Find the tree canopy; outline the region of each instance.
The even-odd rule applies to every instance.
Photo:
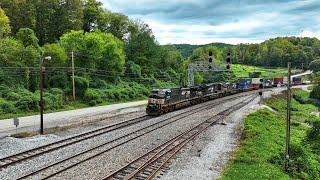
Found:
[[[9,23],[9,19],[6,15],[3,9],[0,6],[0,38],[2,38],[8,35],[11,31],[11,29]]]

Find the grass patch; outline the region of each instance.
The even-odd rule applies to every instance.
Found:
[[[319,179],[320,169],[320,118],[315,116],[310,116],[310,113],[319,109],[311,104],[302,104],[294,98],[292,100],[292,113],[291,136],[291,145],[289,170],[285,170],[285,156],[284,152],[285,148],[286,124],[285,114],[286,114],[286,96],[285,92],[267,99],[265,103],[280,113],[278,114],[266,109],[263,109],[251,114],[244,120],[245,128],[243,136],[245,136],[233,158],[229,163],[222,176],[222,180],[241,179]],[[308,102],[308,92],[296,91],[295,94]]]
[[[285,68],[276,68],[260,67],[252,66],[237,64],[233,64],[232,66],[232,70],[234,74],[235,74],[237,78],[245,77],[249,77],[249,73],[257,72],[261,72],[261,75],[258,77],[265,78],[279,77],[286,76],[288,72],[289,71]],[[301,71],[298,70],[292,70],[293,73],[297,73]]]
[[[315,87],[314,85],[310,85],[312,86],[308,86],[307,89],[312,91]]]

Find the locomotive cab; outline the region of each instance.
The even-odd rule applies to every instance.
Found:
[[[171,90],[169,89],[154,89],[150,95],[149,94],[148,104],[146,108],[146,111],[148,115],[158,115],[162,113],[162,108],[165,103],[166,99],[167,100],[169,96],[170,98]]]

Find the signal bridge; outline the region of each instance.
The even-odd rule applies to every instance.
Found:
[[[231,64],[230,53],[227,54],[226,63],[227,64],[213,62],[213,53],[211,52],[209,52],[209,60],[207,61],[197,61],[188,65],[188,82],[189,86],[194,86],[194,72],[195,70],[201,72],[222,72],[231,71]]]

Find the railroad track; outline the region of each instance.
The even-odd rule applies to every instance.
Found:
[[[147,116],[143,116],[113,124],[100,128],[83,133],[64,139],[48,144],[32,149],[19,153],[0,159],[0,169],[4,168],[10,165],[11,165],[36,157],[45,153],[48,153],[55,150],[83,141],[100,135],[119,129],[144,121],[151,119],[152,117],[145,115]]]
[[[111,174],[101,179],[104,180],[120,180],[139,179],[148,180],[153,178],[158,173],[162,170],[170,169],[166,165],[186,144],[192,140],[198,135],[204,131],[213,124],[220,120],[224,119],[226,117],[236,110],[240,109],[245,105],[251,102],[252,98],[250,97],[244,101],[237,104],[213,117],[209,118],[204,121],[173,138],[143,155],[139,157],[123,167]]]
[[[208,105],[201,106],[193,109],[189,111],[178,114],[173,117],[170,117],[158,122],[152,124],[148,126],[141,128],[140,129],[124,135],[90,148],[86,150],[75,154],[66,158],[62,159],[50,164],[44,166],[39,169],[29,173],[19,178],[20,179],[29,178],[35,176],[38,178],[45,179],[55,176],[67,170],[84,162],[94,158],[120,146],[124,144],[134,140],[158,129],[169,125],[177,121],[197,112],[200,112],[205,110],[210,109],[222,103],[222,101],[231,100],[250,95],[251,94],[246,94],[248,95],[243,95],[231,97],[219,100],[212,103]]]
[[[148,116],[142,116],[136,118],[116,123],[96,129],[67,138],[32,149],[15,154],[5,157],[0,159],[0,169],[6,168],[7,167],[36,157],[44,154],[47,153],[60,149],[79,142],[105,134],[110,132],[116,130],[144,121],[152,119],[152,117]],[[229,100],[234,99],[240,97],[238,96],[234,97],[231,97],[224,100]],[[201,109],[204,105],[197,108],[195,109]],[[185,113],[181,113],[176,116],[183,114]]]

